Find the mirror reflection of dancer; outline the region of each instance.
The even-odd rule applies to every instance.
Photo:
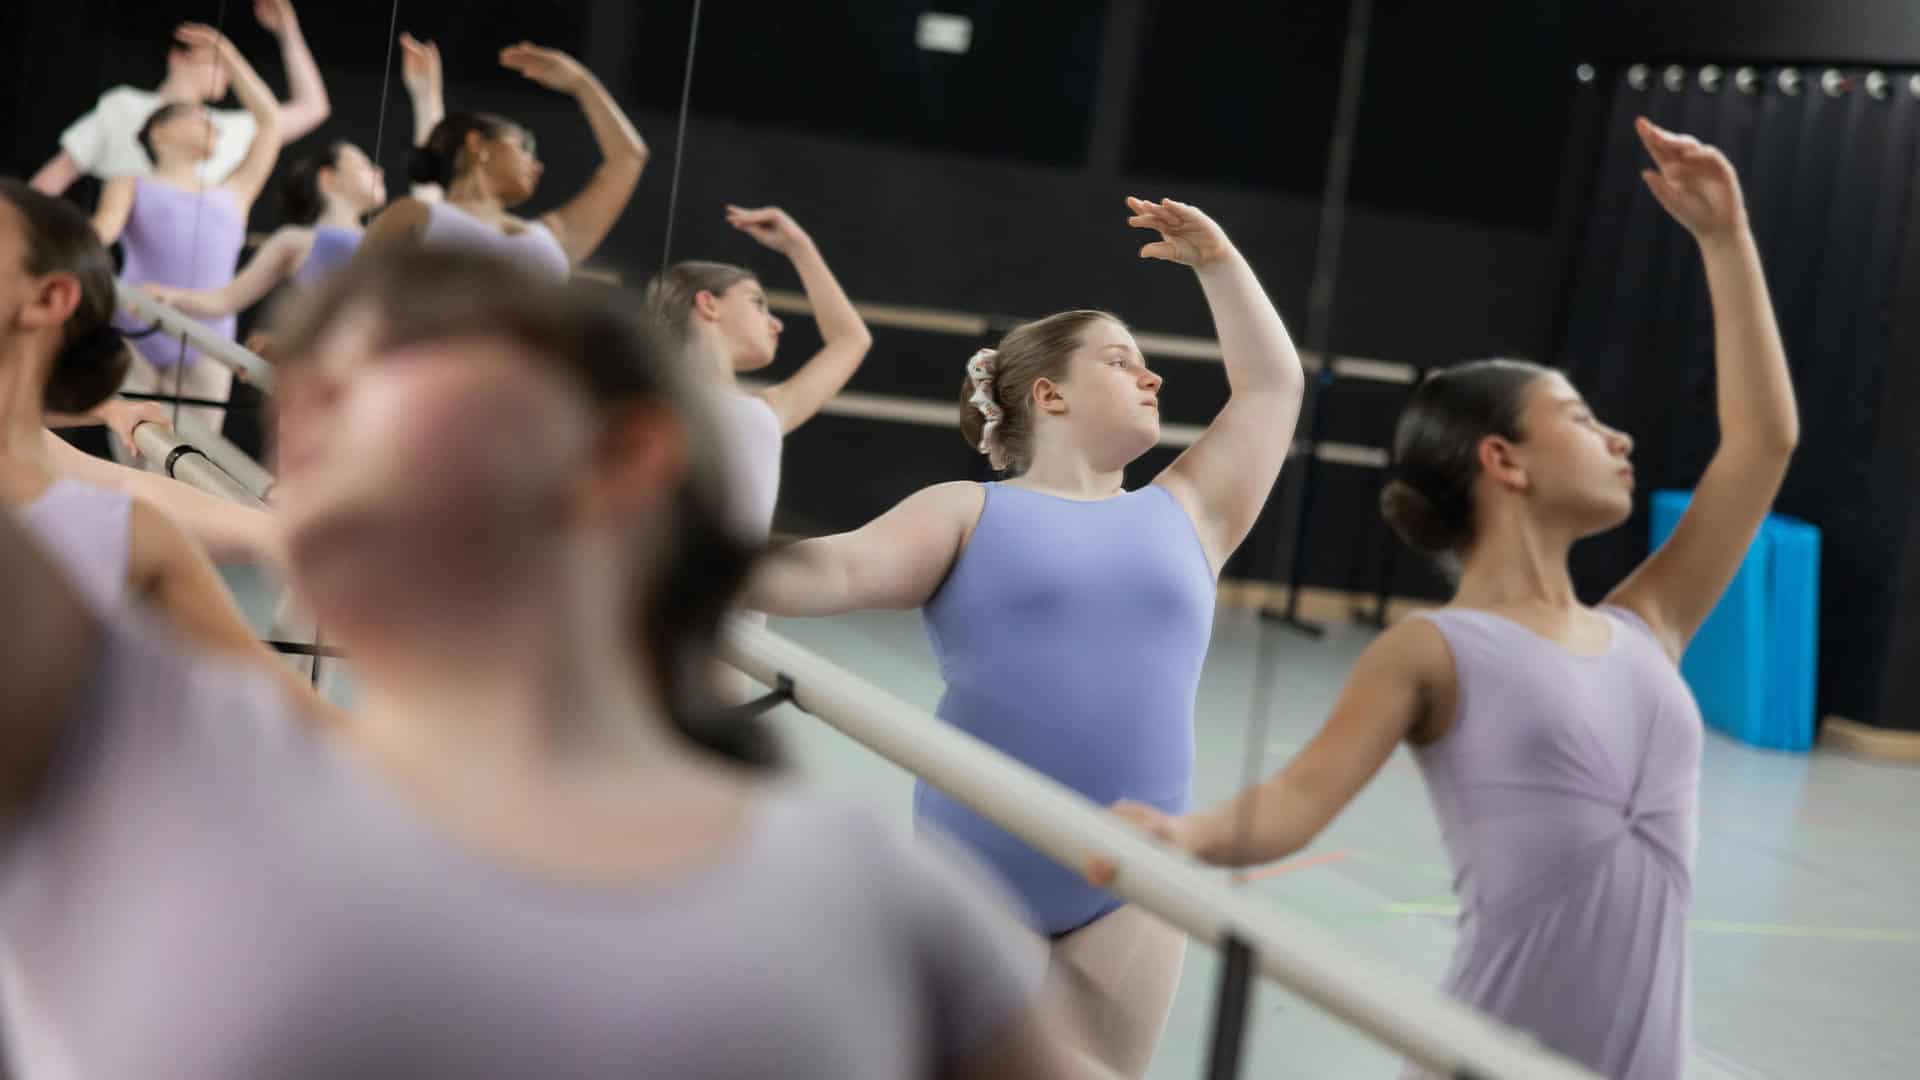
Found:
[[[149,118],[163,105],[208,106],[226,97],[231,80],[228,70],[213,49],[176,40],[167,51],[167,74],[160,87],[151,91],[123,85],[106,91],[93,109],[67,128],[60,138],[61,149],[33,177],[32,186],[50,195],[61,195],[83,174],[107,181],[120,177],[149,175],[156,164],[140,144],[139,134]],[[255,19],[279,40],[283,67],[289,78],[290,97],[275,106],[280,139],[289,144],[319,127],[330,115],[330,105],[320,71],[302,34],[291,0],[254,0]],[[252,110],[208,109],[216,134],[213,152],[203,161],[199,178],[208,183],[222,183],[245,160],[258,128]]]
[[[414,151],[409,177],[414,183],[439,187],[445,194],[438,202],[411,195],[397,200],[371,222],[362,245],[368,250],[419,245],[497,252],[553,277],[562,279],[596,250],[627,206],[651,152],[620,107],[589,69],[559,50],[522,43],[501,50],[500,64],[545,87],[574,97],[590,125],[603,160],[585,186],[558,208],[531,222],[510,212],[535,194],[543,170],[531,132],[516,123],[492,114],[457,112],[446,115]]]
[[[1011,479],[992,484],[946,483],[923,489],[857,532],[795,543],[771,554],[746,593],[745,606],[783,616],[822,616],[869,608],[921,608],[947,684],[940,717],[1099,802],[1133,797],[1178,814],[1191,798],[1195,696],[1211,630],[1218,571],[1254,525],[1289,451],[1305,378],[1294,345],[1251,268],[1216,224],[1191,205],[1135,200],[1129,224],[1161,233],[1140,254],[1192,267],[1213,311],[1232,397],[1199,440],[1145,488],[1123,491],[1123,470],[1158,442],[1160,376],[1150,371],[1128,328],[1105,313],[1071,310],[1020,327],[970,361],[961,392],[962,434]],[[980,853],[1020,895],[1051,948],[1091,1053],[1125,1075],[1147,1068],[1172,1001],[1186,946],[1185,935],[1083,880],[923,783],[916,788],[916,817]]]
[[[1688,1061],[1688,912],[1697,835],[1701,718],[1676,662],[1737,571],[1777,493],[1799,434],[1795,395],[1736,174],[1718,150],[1639,120],[1638,131],[1655,165],[1643,174],[1654,197],[1697,241],[1713,306],[1721,440],[1674,535],[1593,609],[1577,601],[1567,561],[1573,542],[1625,523],[1633,507],[1632,439],[1598,421],[1560,373],[1519,362],[1487,361],[1434,372],[1418,389],[1398,424],[1395,479],[1382,495],[1384,514],[1411,546],[1458,558],[1463,569],[1451,603],[1391,628],[1362,655],[1322,732],[1272,779],[1222,805],[1180,817],[1134,803],[1119,812],[1205,861],[1241,865],[1281,858],[1304,847],[1349,803],[1402,742],[1411,746],[1431,793],[1459,884],[1461,934],[1444,986],[1455,995],[1608,1077],[1678,1080]]]
[[[8,582],[8,618],[0,621],[0,806],[10,845],[0,868],[0,929],[10,946],[6,1025],[23,1072],[229,1080],[265,1076],[644,1076],[1058,1080],[1075,1074],[1015,957],[1028,942],[988,876],[768,773],[754,722],[715,718],[688,694],[751,554],[725,524],[723,483],[694,391],[620,300],[593,297],[487,255],[404,250],[357,260],[304,296],[279,335],[280,485],[299,590],[355,658],[364,707],[323,722],[269,683],[181,647],[140,623],[92,613],[7,512],[0,512],[0,579]]]
[[[245,159],[222,183],[206,184],[198,176],[216,146],[213,118],[205,106],[174,103],[159,107],[142,128],[139,138],[157,164],[151,176],[117,178],[106,184],[93,222],[103,244],[120,243],[125,256],[121,277],[128,285],[201,289],[218,288],[232,280],[245,240],[246,222],[252,206],[272,172],[281,145],[277,106],[266,86],[229,40],[204,25],[187,24],[176,32],[183,44],[212,51],[233,80],[235,93],[255,118],[256,129]],[[163,333],[157,333],[133,339],[137,354],[125,389],[225,402],[229,397],[233,370]],[[218,432],[224,423],[224,408],[188,407],[181,410]],[[231,339],[237,323],[231,315],[199,321],[219,335]]]

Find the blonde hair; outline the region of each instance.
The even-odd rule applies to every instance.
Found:
[[[1042,377],[1057,383],[1066,380],[1071,355],[1080,345],[1085,329],[1102,319],[1125,327],[1119,317],[1099,310],[1079,309],[1057,313],[1014,328],[1001,339],[989,364],[990,381],[981,387],[970,374],[963,381],[960,396],[960,423],[962,436],[970,446],[987,454],[996,470],[1014,475],[1024,473],[1032,463],[1034,428],[1032,389]],[[973,398],[982,389],[998,408],[999,416],[988,443],[983,444],[989,418]]]
[[[696,296],[703,291],[718,296],[742,281],[758,280],[757,275],[744,267],[713,261],[689,260],[674,264],[649,282],[645,291],[645,305],[648,316],[660,330],[677,342],[683,343],[689,338],[690,320]]]

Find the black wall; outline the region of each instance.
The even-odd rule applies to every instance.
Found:
[[[1347,5],[1097,0],[948,0],[938,7],[975,18],[974,51],[956,58],[913,49],[910,18],[924,6],[881,0],[822,5],[706,0],[673,252],[745,261],[789,289],[784,269],[721,224],[721,202],[780,202],[808,225],[856,299],[1018,316],[1089,304],[1114,309],[1142,330],[1208,334],[1200,293],[1177,269],[1139,264],[1120,196],[1173,194],[1208,208],[1248,252],[1296,333],[1301,335]],[[1661,60],[1920,64],[1920,27],[1906,0],[1855,0],[1814,5],[1792,0],[1488,0],[1466,5],[1377,0],[1331,344],[1334,352],[1425,365],[1496,353],[1556,359],[1571,234],[1588,161],[1566,159],[1573,64]],[[592,163],[590,134],[569,103],[498,70],[492,52],[524,37],[575,51],[626,101],[657,153],[631,209],[596,262],[639,277],[661,260],[690,0],[578,0],[541,6],[495,0],[408,0],[400,26],[442,42],[454,103],[504,111],[535,129],[550,172],[536,210],[583,180]],[[8,133],[0,171],[25,175],[51,154],[59,129],[111,81],[155,82],[166,28],[178,18],[217,19],[222,4],[71,0],[0,7],[0,119]],[[783,493],[784,524],[808,529],[848,526],[923,484],[979,468],[951,431],[835,418],[795,436]],[[409,124],[398,82],[386,88],[387,0],[304,0],[305,28],[329,80],[336,118],[321,135],[373,145],[386,92],[384,163],[398,178]],[[1384,541],[1373,507],[1377,475],[1332,466],[1314,511],[1309,582],[1366,588]],[[972,340],[885,330],[855,388],[950,402]],[[1329,439],[1382,443],[1398,401],[1392,387],[1340,385]],[[1204,421],[1225,394],[1217,366],[1163,359],[1170,420]],[[1283,565],[1294,502],[1288,480],[1232,573],[1271,574]],[[242,0],[225,0],[229,28],[275,86],[285,86],[271,42]],[[1395,589],[1437,596],[1439,579],[1403,557]],[[792,326],[786,363],[803,354],[810,327]],[[1886,454],[1920,461],[1920,447],[1895,439]],[[1896,577],[1920,582],[1920,548]],[[1920,392],[1891,375],[1889,395]],[[1906,666],[1888,665],[1889,699]],[[264,202],[255,227],[274,222]]]

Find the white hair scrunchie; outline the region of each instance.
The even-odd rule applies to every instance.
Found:
[[[991,464],[997,471],[1006,468],[1005,451],[995,436],[1004,412],[993,395],[993,385],[997,372],[997,351],[988,347],[976,351],[967,363],[967,373],[975,389],[968,402],[977,409],[985,419],[978,448],[981,453],[988,456]]]

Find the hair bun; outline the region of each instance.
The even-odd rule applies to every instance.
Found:
[[[50,411],[73,414],[85,413],[109,398],[123,382],[131,359],[124,335],[109,322],[101,322],[68,341],[56,355],[43,396],[44,405]]]
[[[451,185],[453,166],[452,155],[434,150],[431,140],[426,144],[414,147],[409,151],[407,175],[412,184],[446,187]]]
[[[1451,520],[1430,498],[1402,479],[1393,479],[1382,489],[1379,500],[1382,516],[1406,544],[1418,550],[1433,555],[1441,555],[1453,552],[1464,538],[1463,523]]]

